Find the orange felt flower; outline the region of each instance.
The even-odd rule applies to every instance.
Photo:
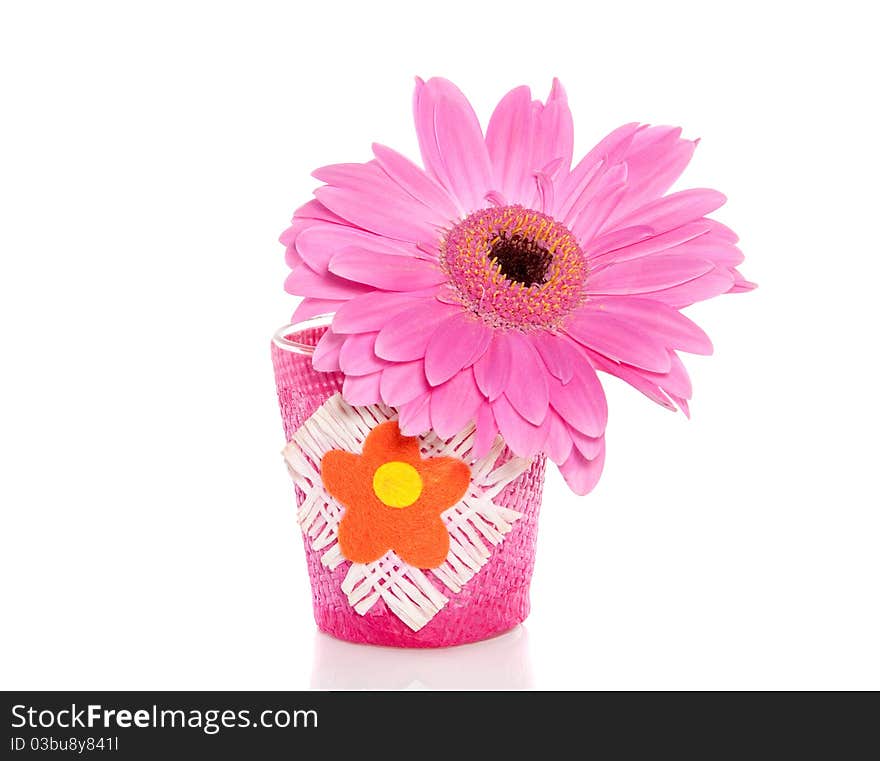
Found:
[[[352,562],[367,563],[377,560],[392,549],[405,563],[418,568],[435,568],[443,563],[449,551],[449,535],[440,515],[463,497],[470,482],[470,468],[463,461],[450,457],[421,458],[418,439],[401,435],[397,421],[389,421],[374,428],[366,438],[361,456],[340,450],[330,450],[322,457],[321,474],[325,489],[347,508],[338,528],[338,542],[343,556]]]

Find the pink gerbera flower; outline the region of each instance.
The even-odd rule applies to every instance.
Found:
[[[433,428],[441,437],[451,437],[473,420],[477,427],[476,454],[485,454],[499,433],[513,452],[527,458],[543,451],[557,464],[573,491],[584,494],[596,484],[603,465],[607,407],[596,369],[615,375],[667,408],[686,411],[692,388],[677,351],[711,354],[711,342],[701,329],[677,310],[697,301],[754,287],[734,269],[742,260],[733,231],[706,216],[724,204],[724,195],[705,188],[664,195],[690,161],[697,141],[683,140],[678,128],[628,124],[612,132],[572,168],[572,120],[563,88],[555,79],[546,104],[533,100],[526,86],[509,91],[492,114],[485,137],[469,102],[451,82],[438,78],[417,82],[413,110],[425,170],[385,146],[373,145],[374,161],[328,166],[313,173],[323,184],[281,237],[292,269],[286,290],[304,298],[293,320],[333,312],[332,324],[315,349],[314,368],[344,373],[343,396],[355,406],[381,402],[398,408],[400,429],[409,437]]]

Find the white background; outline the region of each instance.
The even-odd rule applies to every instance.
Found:
[[[877,352],[878,220],[877,53],[870,3],[676,3],[450,2],[438,3],[4,3],[0,14],[2,291],[2,609],[0,687],[11,688],[539,687],[548,688],[880,688]],[[616,381],[607,382],[610,410],[607,470],[592,496],[577,499],[550,473],[544,500],[531,618],[511,635],[478,645],[431,653],[376,650],[339,643],[315,633],[291,486],[279,454],[283,441],[269,357],[269,336],[293,311],[278,233],[316,184],[308,173],[324,163],[367,160],[373,139],[418,157],[409,108],[414,76],[446,75],[464,88],[484,122],[503,92],[525,82],[544,98],[554,74],[563,79],[574,113],[578,154],[619,124],[633,120],[684,125],[686,136],[703,138],[684,185],[718,187],[731,200],[716,216],[739,231],[755,293],[718,299],[688,311],[714,337],[716,355],[686,359],[695,384],[692,422],[668,413]]]

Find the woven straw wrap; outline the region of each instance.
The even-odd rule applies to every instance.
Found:
[[[355,611],[341,588],[347,571],[347,562],[331,571],[321,563],[321,553],[312,549],[307,539],[305,547],[313,595],[314,616],[319,629],[339,638],[355,642],[404,647],[437,647],[455,645],[480,640],[508,630],[525,619],[529,611],[529,587],[534,564],[538,517],[545,470],[544,457],[537,457],[529,468],[504,488],[493,501],[522,514],[502,543],[492,548],[490,560],[456,593],[443,590],[450,601],[420,630],[414,631],[390,611],[381,599],[364,616]],[[278,395],[286,440],[327,400],[342,389],[342,374],[317,372],[312,368],[310,356],[284,350],[272,344],[272,354]],[[297,342],[313,346],[326,328],[310,328],[289,336]],[[304,494],[296,488],[297,504],[302,504]]]

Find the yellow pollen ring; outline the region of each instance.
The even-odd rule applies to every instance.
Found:
[[[418,472],[412,465],[398,461],[392,461],[383,464],[375,472],[373,478],[373,489],[375,494],[385,505],[395,508],[405,508],[416,502],[422,493],[423,487],[422,480]]]

